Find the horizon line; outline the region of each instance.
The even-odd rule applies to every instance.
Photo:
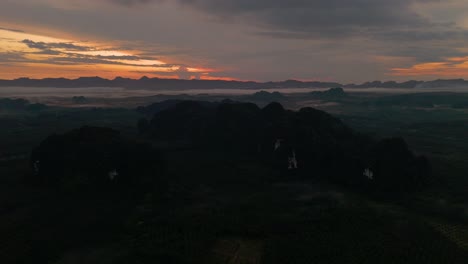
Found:
[[[137,81],[145,79],[152,80],[167,80],[190,81],[204,81],[208,82],[215,81],[231,82],[254,83],[276,83],[292,81],[296,82],[305,83],[315,82],[318,83],[334,83],[342,85],[361,84],[376,82],[387,83],[392,82],[399,83],[403,83],[415,81],[419,82],[442,81],[467,81],[463,78],[443,79],[440,78],[426,81],[422,80],[409,79],[404,81],[386,80],[387,81],[380,80],[376,80],[360,82],[356,82],[344,83],[336,81],[307,80],[289,79],[282,80],[278,81],[267,81],[245,80],[236,80],[238,79],[226,80],[221,78],[219,79],[200,79],[194,78],[190,79],[176,78],[169,78],[153,77],[143,76],[139,78],[132,78],[117,76],[111,79],[105,78],[96,75],[94,76],[81,76],[77,78],[57,77],[32,78],[28,77],[20,77],[12,79],[0,79],[0,81],[7,81],[30,80],[35,80],[58,79],[63,79],[71,81],[76,80],[87,78],[98,78],[103,80],[114,81],[118,79],[125,79],[130,80]]]

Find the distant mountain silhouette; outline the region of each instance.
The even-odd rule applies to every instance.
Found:
[[[315,98],[320,99],[336,99],[343,98],[348,96],[343,89],[344,88],[338,87],[336,88],[332,88],[326,91],[316,91],[309,93],[309,95]]]
[[[81,77],[76,79],[56,78],[33,79],[27,78],[22,78],[11,80],[0,80],[0,87],[45,87],[68,88],[103,87],[119,87],[131,89],[150,89],[154,90],[171,89],[183,90],[188,89],[257,89],[302,88],[331,88],[335,87],[354,88],[421,88],[444,87],[468,87],[468,81],[461,79],[445,80],[423,81],[417,81],[413,80],[399,83],[394,81],[389,81],[385,82],[379,81],[366,82],[361,84],[342,84],[334,82],[306,81],[289,80],[277,82],[232,81],[218,80],[195,80],[150,78],[145,76],[139,79],[134,79],[118,77],[111,80],[98,77]]]
[[[437,80],[419,83],[416,87],[419,88],[429,88],[448,87],[454,87],[452,88],[459,87],[468,87],[468,81],[467,81],[463,79],[450,79],[442,80],[444,79],[439,79]]]
[[[405,82],[399,83],[393,81],[383,82],[379,81],[367,82],[359,85],[353,84],[348,84],[343,87],[350,88],[447,88],[464,87],[468,88],[468,81],[461,79],[437,79],[439,80],[427,81],[417,81],[413,80]]]
[[[380,81],[366,82],[362,84],[348,84],[343,87],[350,88],[415,88],[419,85],[425,82],[423,81],[418,81],[413,80],[409,81],[400,83],[393,81],[382,82]]]
[[[112,80],[95,77],[81,77],[77,79],[53,78],[38,79],[22,78],[11,80],[0,80],[0,87],[46,87],[69,88],[100,87],[120,87],[132,89],[176,89],[180,90],[189,89],[261,89],[284,88],[326,88],[340,86],[340,84],[331,82],[305,82],[290,80],[279,82],[267,82],[263,83],[250,81],[235,81],[213,80],[194,80],[172,79],[150,78],[145,76],[139,79],[133,79],[118,77]]]

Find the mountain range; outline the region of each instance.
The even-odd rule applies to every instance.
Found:
[[[379,81],[367,82],[360,84],[342,84],[334,82],[305,81],[291,80],[276,82],[233,81],[217,80],[195,80],[150,78],[145,76],[139,79],[134,79],[119,77],[112,79],[106,79],[98,77],[81,77],[76,79],[56,78],[33,79],[27,78],[20,78],[12,80],[0,80],[0,87],[44,87],[67,88],[104,87],[118,87],[132,89],[152,89],[150,90],[167,89],[181,90],[190,89],[264,89],[287,88],[331,88],[335,87],[356,88],[425,88],[448,87],[468,87],[468,81],[463,79],[454,79],[427,81],[417,81],[413,80],[399,83],[400,82],[390,81],[385,82]]]

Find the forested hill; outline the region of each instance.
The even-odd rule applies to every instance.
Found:
[[[425,184],[429,175],[429,164],[425,158],[415,156],[402,138],[390,138],[378,142],[351,129],[337,118],[325,112],[308,107],[295,111],[285,110],[280,103],[272,103],[263,108],[251,103],[241,103],[229,101],[214,103],[191,101],[182,101],[164,110],[157,111],[150,120],[140,120],[139,125],[140,132],[150,138],[167,142],[177,142],[209,150],[217,149],[242,155],[254,155],[270,161],[281,172],[293,168],[295,173],[308,177],[315,175],[323,175],[333,181],[348,185],[362,186],[372,182],[378,188],[400,191],[420,188]]]

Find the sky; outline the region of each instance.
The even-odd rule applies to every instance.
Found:
[[[1,0],[0,5],[0,79],[57,77],[76,78],[82,76],[98,76],[111,79],[117,77],[139,78],[143,76],[164,78],[275,81],[291,79],[307,81],[332,81],[344,83],[357,83],[376,80],[424,80],[456,78],[468,78],[468,0],[247,0]]]

